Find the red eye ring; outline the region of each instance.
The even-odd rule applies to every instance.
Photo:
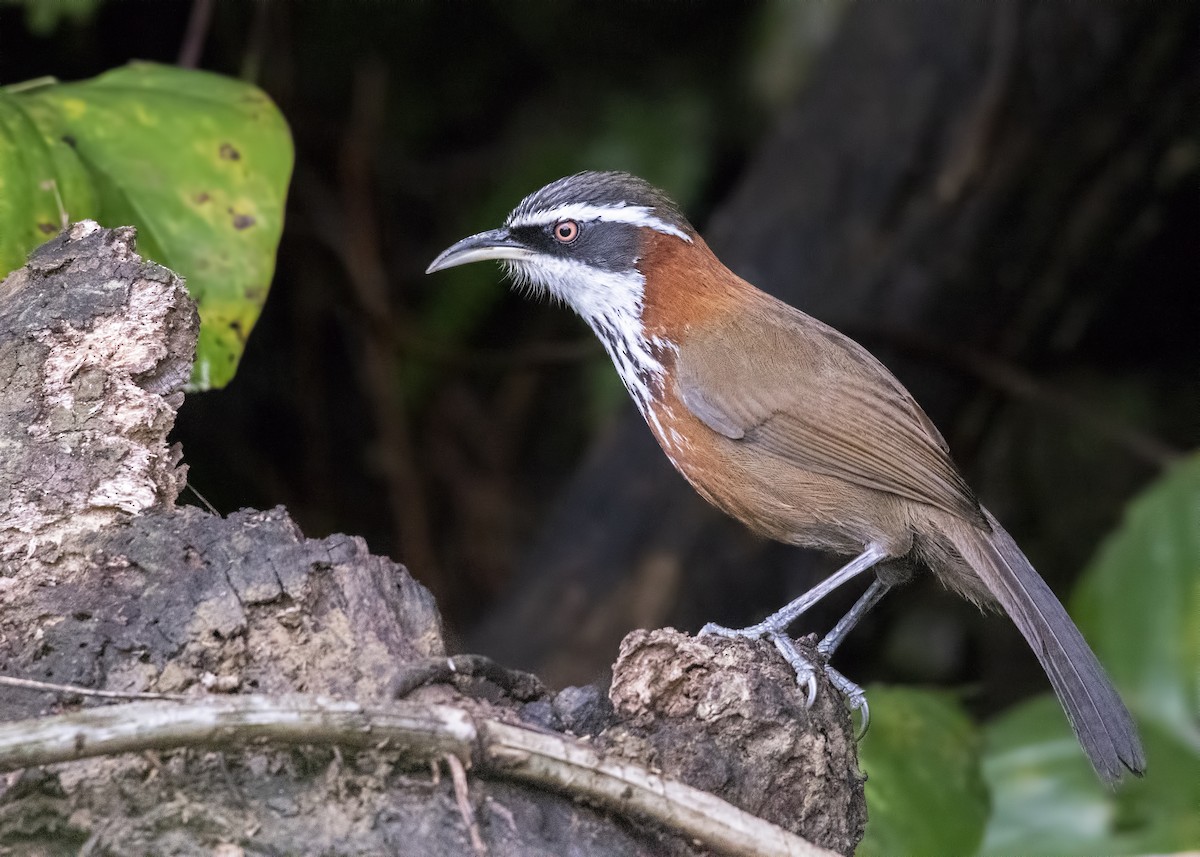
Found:
[[[575,241],[578,237],[580,233],[580,228],[578,223],[573,220],[563,220],[556,223],[552,229],[552,233],[556,241],[562,244],[569,244]]]

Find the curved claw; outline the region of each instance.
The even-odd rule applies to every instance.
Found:
[[[843,691],[847,703],[852,713],[856,711],[860,712],[860,724],[855,736],[855,741],[861,741],[868,731],[870,720],[870,711],[868,702],[864,691],[856,685],[851,684],[844,676],[838,673],[838,679],[849,684],[852,689]]]
[[[865,692],[860,686],[851,681],[833,667],[827,664],[823,667],[831,683],[843,694],[851,711],[861,711],[861,726],[856,736],[856,740],[861,740],[865,735],[868,729],[870,720],[870,711]]]
[[[856,735],[856,741],[861,741],[867,733],[870,721],[870,710],[865,694],[860,699],[859,709],[861,712],[861,723],[860,728]]]
[[[815,672],[815,666],[803,655],[796,648],[792,640],[782,633],[769,633],[768,637],[783,657],[795,672],[798,684],[806,690],[806,707],[811,708],[815,702],[818,688]]]
[[[811,709],[815,703],[817,695],[818,685],[814,675],[810,674],[807,677],[807,695],[805,704],[807,709]]]

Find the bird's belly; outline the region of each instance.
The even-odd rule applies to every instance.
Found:
[[[878,543],[897,556],[908,552],[912,535],[899,509],[886,494],[831,476],[810,471],[762,452],[745,443],[720,436],[695,420],[691,426],[684,420],[661,421],[648,420],[650,427],[674,466],[704,498],[751,529],[774,540],[844,554],[858,554],[868,543]]]

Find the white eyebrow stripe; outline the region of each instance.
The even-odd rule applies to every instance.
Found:
[[[510,228],[519,227],[548,225],[563,220],[619,222],[653,229],[663,233],[673,235],[691,243],[693,239],[686,232],[660,219],[652,214],[653,209],[645,206],[598,206],[579,203],[570,203],[546,210],[533,212],[510,220],[506,225]]]

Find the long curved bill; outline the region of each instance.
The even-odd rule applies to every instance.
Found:
[[[473,235],[456,243],[437,256],[426,270],[427,274],[472,262],[490,260],[518,260],[530,258],[534,252],[511,237],[506,229],[497,229]]]

